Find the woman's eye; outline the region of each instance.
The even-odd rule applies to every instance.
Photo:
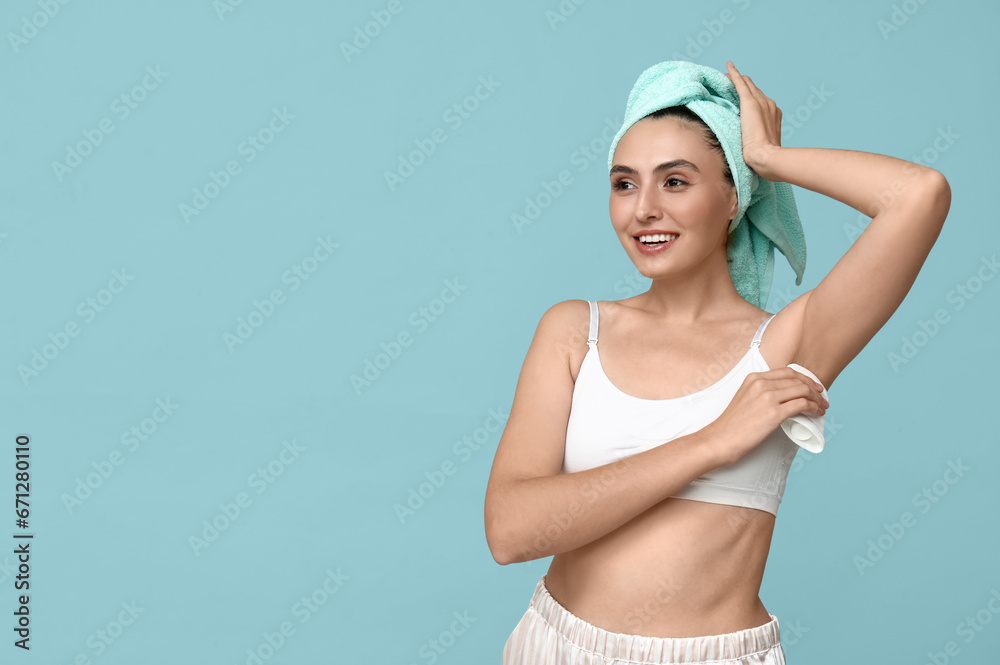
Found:
[[[687,184],[686,181],[672,177],[666,179],[665,183],[668,188],[676,188],[681,187]],[[612,183],[611,187],[614,190],[625,190],[634,187],[633,184],[625,180],[620,180]]]

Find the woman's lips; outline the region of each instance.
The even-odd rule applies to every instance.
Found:
[[[664,251],[673,245],[678,239],[679,239],[679,235],[670,240],[653,245],[647,245],[641,242],[637,236],[634,240],[640,252],[646,255],[656,255]]]

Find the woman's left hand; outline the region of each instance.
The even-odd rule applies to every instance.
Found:
[[[727,61],[728,73],[724,75],[734,83],[740,99],[740,117],[744,160],[759,176],[771,180],[767,167],[770,155],[781,149],[780,141],[782,113],[774,101],[759,90],[748,76],[742,75],[731,61]]]

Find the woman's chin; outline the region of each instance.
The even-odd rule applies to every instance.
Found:
[[[652,268],[647,261],[633,261],[633,265],[635,266],[638,273],[644,277],[651,280],[660,278],[667,277],[672,273],[668,270]]]

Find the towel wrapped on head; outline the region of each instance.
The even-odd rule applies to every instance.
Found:
[[[739,110],[740,100],[735,86],[723,73],[711,68],[684,61],[665,61],[646,69],[639,77],[629,95],[623,124],[611,144],[608,160],[609,173],[618,141],[634,123],[655,111],[672,106],[685,106],[701,118],[715,134],[723,149],[737,189],[739,209],[729,228],[728,250],[729,268],[735,288],[744,299],[762,309],[766,308],[773,276],[775,246],[786,257],[796,276],[796,286],[801,284],[806,262],[805,238],[790,183],[774,183],[758,176],[743,160]]]

